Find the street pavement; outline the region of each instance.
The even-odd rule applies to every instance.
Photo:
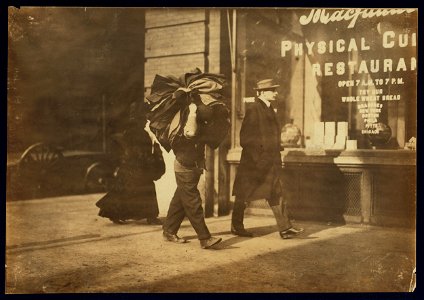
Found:
[[[94,203],[104,194],[93,194],[20,201],[6,202],[6,293],[117,293],[210,292],[276,292],[280,293],[317,292],[404,292],[410,291],[415,263],[415,230],[358,225],[353,224],[341,226],[315,222],[295,221],[296,226],[305,228],[305,234],[295,239],[283,240],[279,237],[274,219],[269,216],[247,215],[244,226],[256,234],[253,238],[236,237],[230,233],[230,216],[206,218],[206,222],[213,236],[222,237],[223,241],[213,249],[201,249],[193,229],[187,219],[183,223],[178,236],[188,238],[190,243],[178,244],[163,241],[161,226],[147,224],[145,220],[130,222],[124,225],[117,225],[104,218],[97,216],[98,210]],[[166,205],[162,202],[160,212],[162,220],[166,214]]]

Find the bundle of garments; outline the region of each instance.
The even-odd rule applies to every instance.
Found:
[[[150,128],[166,151],[170,151],[174,142],[178,139],[183,138],[194,138],[198,141],[208,145],[213,149],[217,148],[224,139],[227,134],[230,127],[230,120],[229,111],[222,93],[225,86],[225,77],[219,74],[203,73],[197,67],[196,69],[177,78],[173,76],[165,76],[156,75],[153,82],[150,95],[146,97],[149,105],[149,111],[146,118],[150,121]]]

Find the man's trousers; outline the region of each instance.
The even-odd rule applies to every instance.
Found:
[[[204,214],[201,197],[197,186],[203,170],[198,168],[186,168],[182,166],[176,160],[175,167],[175,172],[177,188],[171,201],[166,219],[163,226],[163,230],[171,234],[177,234],[181,224],[185,217],[187,216],[190,222],[197,234],[199,240],[211,238],[211,235],[205,223]]]

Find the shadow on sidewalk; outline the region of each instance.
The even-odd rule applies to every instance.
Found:
[[[336,236],[325,238],[313,238],[308,241],[301,242],[292,240],[281,241],[285,248],[279,250],[253,253],[251,248],[241,253],[235,248],[230,257],[220,264],[212,258],[206,260],[201,270],[167,278],[142,288],[143,291],[156,292],[310,292],[408,292],[412,272],[415,266],[414,241],[413,235],[399,231],[371,230],[362,231],[348,234],[339,231]],[[222,242],[220,246],[226,248],[249,238],[235,237]],[[276,231],[273,226],[265,226],[258,229],[265,235]],[[123,289],[132,292],[140,291],[139,287],[130,284]],[[206,250],[211,254],[206,257],[214,256],[213,250]],[[262,241],[267,244],[270,240]],[[216,233],[222,234],[227,232]]]
[[[110,249],[97,247],[96,251],[87,253],[87,257],[82,258],[78,267],[50,272],[48,276],[39,274],[22,277],[18,282],[8,281],[8,290],[29,293],[84,292],[88,291],[138,293],[154,292],[158,293],[169,292],[351,292],[407,292],[410,285],[412,272],[415,266],[415,236],[412,231],[386,228],[362,227],[351,226],[345,227],[307,223],[304,236],[291,240],[280,240],[275,225],[248,227],[251,231],[256,233],[256,237],[248,238],[233,236],[219,244],[219,251],[200,249],[196,247],[177,245],[169,243],[164,251],[150,252],[143,256],[138,254],[131,256],[129,252],[122,251],[122,247],[117,248],[116,255],[122,258],[117,260],[109,259]],[[230,235],[230,231],[219,231],[212,235]],[[239,242],[247,242],[241,247],[233,247]],[[105,239],[122,238],[121,234]],[[138,232],[130,235],[147,234]],[[148,232],[161,231],[158,228]],[[184,237],[196,239],[196,236]],[[256,243],[249,243],[250,239]]]
[[[234,245],[247,240],[258,238],[274,233],[277,240],[281,239],[278,233],[277,225],[268,225],[266,226],[255,227],[245,228],[249,231],[253,233],[253,237],[246,237],[236,236],[232,234],[230,230],[226,231],[215,232],[211,233],[213,236],[232,235],[232,237],[227,239],[223,239],[223,241],[213,248],[217,250],[222,250],[230,248]],[[318,238],[310,235],[312,235],[322,230],[322,228],[311,224],[311,226],[308,226],[303,233],[296,237],[296,239],[309,240]],[[196,240],[198,235],[191,235],[182,237],[188,240]],[[333,228],[343,226],[342,224],[338,225],[327,226],[327,228]]]

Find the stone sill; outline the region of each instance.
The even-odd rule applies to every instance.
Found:
[[[293,148],[286,148],[281,154],[283,165],[290,164],[332,164],[349,166],[350,165],[402,165],[416,166],[416,151],[400,149],[398,150],[363,149],[353,150],[336,150]],[[227,162],[231,164],[239,164],[242,148],[233,148],[228,153],[227,158]]]

